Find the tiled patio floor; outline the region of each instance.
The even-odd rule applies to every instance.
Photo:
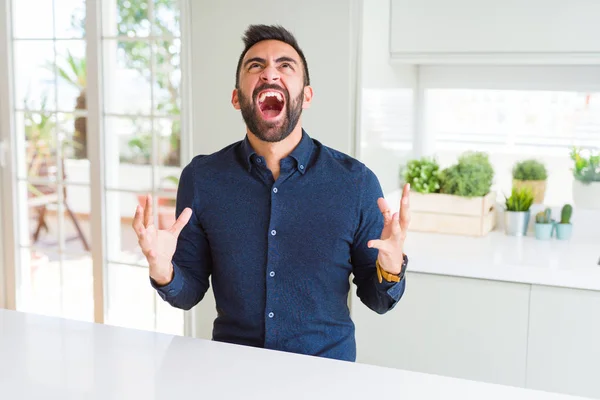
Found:
[[[89,321],[93,321],[93,289],[92,260],[90,254],[85,251],[81,241],[77,239],[67,241],[62,257],[57,253],[57,216],[48,216],[47,221],[49,232],[44,232],[35,246],[35,250],[24,248],[21,253],[22,265],[19,276],[20,280],[18,310]],[[109,263],[106,272],[105,293],[106,323],[133,328],[176,334],[183,334],[183,312],[170,306],[159,297],[149,284],[147,267]],[[121,251],[116,258],[122,262],[141,263],[145,260],[138,248],[137,239],[129,223],[123,222],[121,226]],[[76,232],[70,219],[65,218],[65,237],[76,237]],[[79,218],[79,223],[91,246],[89,221]],[[32,233],[36,222],[32,220],[30,228]]]

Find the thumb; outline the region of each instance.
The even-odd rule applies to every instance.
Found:
[[[367,246],[370,248],[374,248],[380,250],[385,246],[385,241],[383,240],[376,239],[368,241]]]
[[[179,217],[170,229],[168,230],[177,238],[185,226],[189,221],[192,215],[192,211],[190,207],[186,208],[185,208]]]

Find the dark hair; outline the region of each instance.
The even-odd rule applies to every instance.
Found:
[[[239,89],[239,79],[242,61],[244,57],[250,48],[259,42],[267,40],[277,40],[285,43],[293,47],[300,56],[304,70],[304,82],[305,86],[310,85],[310,78],[307,63],[303,52],[300,48],[293,34],[281,26],[279,25],[264,25],[250,25],[245,32],[243,39],[245,47],[239,58],[236,73],[236,82],[235,87]]]

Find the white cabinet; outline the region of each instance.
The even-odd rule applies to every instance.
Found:
[[[354,294],[353,298],[353,316],[356,326],[358,362],[502,384],[524,386],[525,382],[529,289],[529,285],[415,273],[408,272],[407,277],[407,287],[404,297],[395,309],[383,315],[379,315],[366,308]]]
[[[492,62],[528,63],[541,62],[567,64],[582,63],[598,63],[600,59],[600,24],[597,19],[600,14],[600,3],[596,0],[506,0],[502,1],[486,0],[391,0],[391,26],[390,45],[393,58],[417,63],[438,62]]]
[[[600,368],[600,292],[550,287],[533,286],[531,294],[529,340],[527,367],[527,387],[584,396],[600,398],[600,382],[599,378]]]
[[[585,290],[418,273],[408,273],[405,296],[393,311],[381,316],[369,310],[353,295],[353,316],[356,326],[358,362],[474,380],[589,397],[600,398],[600,291]]]

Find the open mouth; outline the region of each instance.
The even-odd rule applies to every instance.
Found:
[[[262,114],[265,119],[272,119],[278,117],[282,112],[284,108],[285,104],[284,97],[282,93],[275,91],[268,90],[262,92],[258,97],[258,105],[260,110]]]

